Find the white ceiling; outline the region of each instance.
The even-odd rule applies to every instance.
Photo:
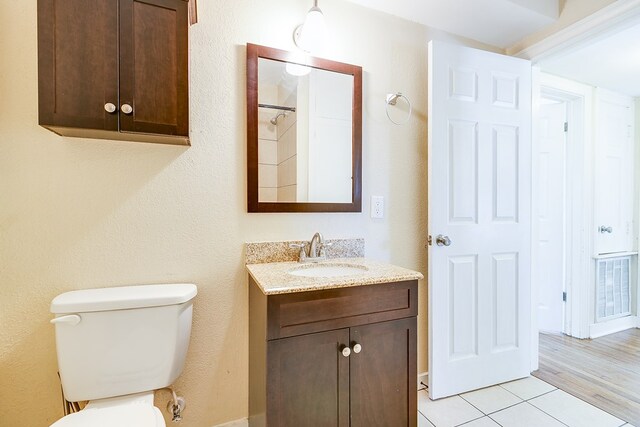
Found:
[[[633,96],[640,96],[640,24],[599,40],[591,43],[572,52],[544,60],[538,64],[543,71],[599,87]]]
[[[496,47],[505,48],[513,45],[524,37],[541,29],[557,20],[560,10],[559,0],[347,0],[357,4],[394,15],[435,28],[482,42]]]

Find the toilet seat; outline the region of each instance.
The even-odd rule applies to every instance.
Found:
[[[91,401],[84,409],[79,412],[68,415],[54,423],[51,427],[167,427],[160,411],[157,407],[153,406],[153,393],[144,393],[141,394]]]

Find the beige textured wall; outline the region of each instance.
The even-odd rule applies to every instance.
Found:
[[[562,6],[561,14],[558,20],[544,29],[524,38],[513,46],[505,50],[509,54],[515,54],[541,41],[545,38],[583,19],[617,0],[564,0]]]
[[[200,0],[199,24],[191,28],[191,147],[62,138],[37,125],[37,63],[36,0],[0,1],[0,426],[47,426],[61,416],[60,392],[56,372],[54,334],[48,309],[53,296],[74,289],[160,282],[194,282],[200,287],[195,306],[193,333],[185,370],[176,385],[189,403],[182,426],[206,427],[247,416],[247,280],[242,261],[244,241],[310,238],[315,231],[323,231],[328,238],[365,236],[368,256],[426,272],[426,133],[427,41],[432,37],[454,40],[451,36],[342,1],[323,0],[330,36],[323,56],[364,67],[363,168],[364,205],[362,214],[246,214],[245,43],[250,42],[292,50],[291,31],[303,18],[311,2],[295,0],[257,1]],[[414,115],[407,126],[395,127],[384,117],[384,96],[393,90],[405,93],[414,104]],[[420,371],[426,370],[426,288],[422,285],[419,335]],[[370,195],[385,195],[386,218],[374,221],[368,217]],[[161,394],[157,403],[163,408],[169,396]]]

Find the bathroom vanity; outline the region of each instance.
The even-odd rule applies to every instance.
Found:
[[[250,326],[250,386],[249,421],[251,426],[417,426],[417,346],[418,280],[423,276],[417,272],[361,258],[341,258],[318,263],[279,262],[246,265],[249,272]]]

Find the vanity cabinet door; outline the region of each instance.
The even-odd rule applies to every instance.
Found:
[[[115,109],[118,104],[118,27],[117,4],[111,0],[68,0],[62,1],[38,0],[38,45],[39,101],[39,124],[49,127],[95,129],[111,131],[118,131],[118,115]]]
[[[349,427],[349,357],[343,356],[341,349],[349,344],[349,328],[268,341],[267,382],[267,425],[282,427]]]
[[[120,117],[120,129],[125,132],[135,132],[155,134],[188,136],[188,3],[183,0],[120,0]]]
[[[350,335],[352,352],[350,360],[351,427],[393,426],[398,427],[404,426],[413,427],[417,426],[417,335],[416,316],[398,320],[360,326],[351,328]],[[360,345],[359,350],[355,345]]]

